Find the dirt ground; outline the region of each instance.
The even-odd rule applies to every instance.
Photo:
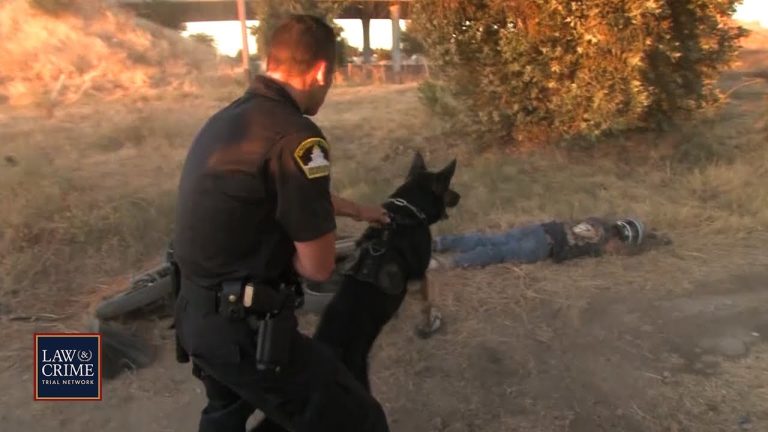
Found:
[[[762,430],[768,426],[768,346],[768,255],[764,250],[768,237],[762,234],[749,240],[714,244],[703,241],[684,242],[637,257],[586,259],[559,265],[547,263],[522,267],[504,265],[482,270],[451,270],[431,275],[440,293],[439,304],[446,318],[445,330],[429,341],[418,340],[411,331],[418,318],[418,301],[409,300],[399,317],[385,331],[372,358],[373,386],[388,414],[393,431],[717,431]],[[6,431],[192,431],[203,402],[201,388],[189,375],[189,366],[175,363],[166,319],[155,323],[155,338],[165,341],[160,359],[154,367],[105,383],[103,402],[32,402],[31,353],[10,365],[4,362],[0,383],[5,390],[0,396],[0,423]],[[29,333],[47,326],[17,324]],[[308,315],[302,323],[309,329],[317,319]]]
[[[419,302],[411,298],[379,339],[371,360],[374,392],[385,408],[393,431],[467,432],[554,431],[698,432],[768,430],[768,253],[765,127],[767,85],[745,72],[724,78],[726,89],[739,87],[709,126],[679,134],[678,139],[713,143],[714,163],[683,167],[653,147],[642,166],[627,165],[610,158],[591,159],[589,154],[573,157],[563,154],[478,157],[474,160],[428,133],[414,86],[336,90],[331,96],[326,114],[319,117],[337,153],[335,189],[347,196],[368,201],[380,198],[398,179],[413,149],[422,148],[436,167],[451,154],[461,155],[456,187],[464,198],[450,220],[436,228],[437,232],[502,228],[536,218],[616,212],[645,215],[675,243],[635,257],[609,257],[523,266],[501,265],[479,270],[434,271],[430,277],[446,322],[442,332],[426,342],[415,337],[413,330],[419,316]],[[145,318],[137,328],[160,348],[155,365],[104,383],[102,402],[33,402],[33,332],[85,330],[93,299],[123,287],[108,282],[121,267],[108,256],[128,244],[137,250],[146,245],[115,237],[114,248],[92,252],[87,260],[57,250],[40,258],[53,277],[23,286],[26,291],[0,286],[0,319],[4,344],[0,359],[0,430],[14,432],[194,431],[204,399],[201,386],[190,376],[190,366],[175,363],[168,318]],[[148,147],[126,141],[91,158],[77,158],[78,143],[67,144],[72,164],[88,173],[78,194],[122,191],[121,203],[137,191],[151,204],[149,186],[171,194],[178,168],[142,156]],[[142,115],[164,113],[176,127],[161,143],[163,157],[180,159],[190,135],[206,114],[198,108],[190,117],[183,109],[196,104],[186,100],[177,113],[144,106]],[[59,125],[14,122],[13,135],[7,135],[23,169],[36,128],[64,132],[89,125],[65,116]],[[136,219],[136,232],[163,225],[166,219]],[[768,55],[750,53],[748,70],[765,66]],[[58,173],[75,173],[65,158],[53,158]],[[116,213],[114,219],[155,217],[153,212]],[[40,162],[35,178],[48,185],[47,172],[54,172]],[[301,323],[308,332],[318,318],[307,314]],[[66,177],[57,187],[80,184],[80,177]],[[134,174],[129,187],[122,182],[125,166]],[[719,153],[718,142],[743,154]],[[151,122],[149,137],[165,129]],[[223,99],[201,103],[208,111]],[[178,143],[175,131],[190,129]],[[92,278],[96,267],[110,270]],[[131,129],[147,122],[132,120]],[[344,224],[347,232],[360,226]],[[104,129],[105,137],[119,129]]]

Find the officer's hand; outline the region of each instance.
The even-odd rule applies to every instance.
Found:
[[[390,222],[389,216],[386,210],[379,206],[359,206],[358,208],[357,215],[353,218],[358,221],[364,221],[372,224],[381,225],[386,224]]]

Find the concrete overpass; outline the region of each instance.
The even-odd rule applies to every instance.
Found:
[[[115,0],[120,6],[134,11],[137,15],[150,19],[154,16],[173,16],[182,22],[213,21],[222,21],[237,20],[243,17],[238,14],[237,0]],[[340,19],[357,19],[361,20],[363,32],[363,55],[364,63],[370,63],[372,55],[370,44],[370,19],[391,19],[393,36],[392,58],[394,73],[399,73],[401,64],[399,19],[406,19],[410,17],[413,0],[353,0],[343,1],[346,5],[335,18]],[[245,9],[244,14],[245,19],[255,20],[259,18],[255,14],[257,2],[252,0],[244,0]],[[332,3],[340,0],[316,0],[320,2]]]
[[[171,13],[183,22],[239,20],[235,0],[115,0],[120,6],[133,10],[140,16],[149,17],[158,12]],[[400,19],[409,19],[413,0],[352,0],[343,3],[348,3],[335,18],[340,19],[387,19],[391,17],[390,7],[396,5],[400,8]],[[256,19],[252,11],[256,10],[256,0],[245,0],[247,19]],[[338,2],[338,0],[317,0],[321,3],[329,3]]]

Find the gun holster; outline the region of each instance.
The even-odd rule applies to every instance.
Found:
[[[295,296],[292,288],[283,286],[276,288],[269,285],[250,281],[238,280],[222,282],[217,308],[219,314],[227,318],[237,320],[243,319],[249,316],[255,316],[261,319],[279,314],[283,310],[287,308],[293,309]]]
[[[234,280],[222,283],[220,292],[218,296],[218,313],[228,319],[235,320],[246,320],[249,326],[255,333],[256,351],[255,361],[257,369],[278,371],[293,358],[294,341],[297,334],[298,322],[294,312],[299,303],[300,296],[293,285],[283,285],[276,287],[246,280]]]
[[[298,320],[292,310],[284,310],[276,315],[268,317],[262,320],[250,322],[251,326],[256,332],[256,351],[255,362],[257,370],[271,370],[278,372],[293,359],[295,342],[298,332]]]

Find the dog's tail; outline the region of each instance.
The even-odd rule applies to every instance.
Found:
[[[154,346],[137,336],[130,330],[117,324],[104,322],[94,318],[91,323],[91,330],[101,334],[102,348],[102,377],[107,380],[115,378],[126,370],[135,370],[147,367],[156,360],[156,350]]]

